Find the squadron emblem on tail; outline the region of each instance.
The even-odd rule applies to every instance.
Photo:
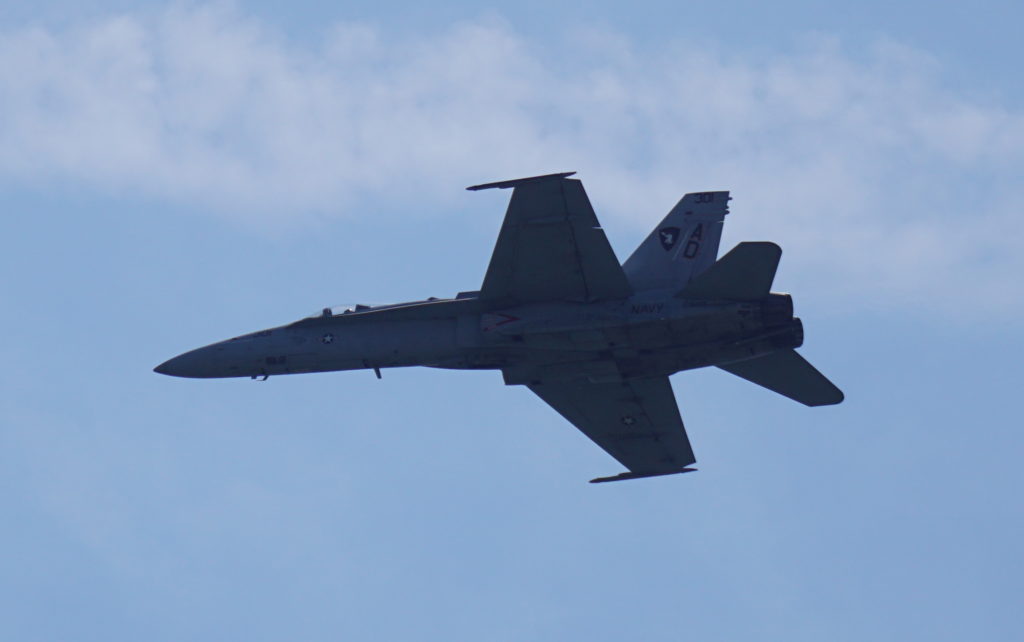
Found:
[[[680,231],[678,227],[667,227],[659,230],[660,241],[663,248],[667,251],[671,250],[678,240]]]

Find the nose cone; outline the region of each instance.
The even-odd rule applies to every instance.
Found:
[[[153,369],[155,373],[161,374],[174,376],[174,367],[174,363],[175,359],[171,359],[164,362],[157,366]]]
[[[154,372],[165,375],[192,378],[205,378],[223,376],[217,372],[215,357],[209,346],[190,351],[168,360],[154,368]]]

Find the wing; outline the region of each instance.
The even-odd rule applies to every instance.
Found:
[[[682,422],[668,376],[647,378],[633,378],[616,382],[594,383],[583,381],[530,383],[529,388],[630,471],[614,477],[596,479],[591,481],[605,481],[688,472],[687,466],[696,461]]]
[[[513,192],[479,296],[482,303],[493,309],[527,303],[551,301],[590,301],[625,298],[632,293],[627,279],[601,227],[580,181],[566,178],[570,173],[514,180],[475,186],[468,189],[504,188],[513,187]]]

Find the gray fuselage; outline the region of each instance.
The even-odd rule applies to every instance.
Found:
[[[616,378],[668,375],[678,371],[748,359],[781,349],[799,347],[803,340],[802,324],[794,316],[790,296],[776,293],[756,301],[697,301],[674,297],[671,293],[645,292],[624,300],[593,303],[548,303],[486,310],[474,293],[464,293],[453,299],[433,299],[378,307],[360,306],[335,315],[326,309],[323,314],[285,325],[247,334],[190,351],[157,366],[157,373],[194,378],[253,377],[313,372],[417,366],[457,369],[501,369],[508,384],[527,384],[539,376],[549,381],[582,378],[593,382]]]

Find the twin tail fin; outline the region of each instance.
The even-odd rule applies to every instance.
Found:
[[[623,268],[634,290],[679,288],[712,265],[717,257],[724,219],[728,211],[729,191],[687,193],[625,262]]]

